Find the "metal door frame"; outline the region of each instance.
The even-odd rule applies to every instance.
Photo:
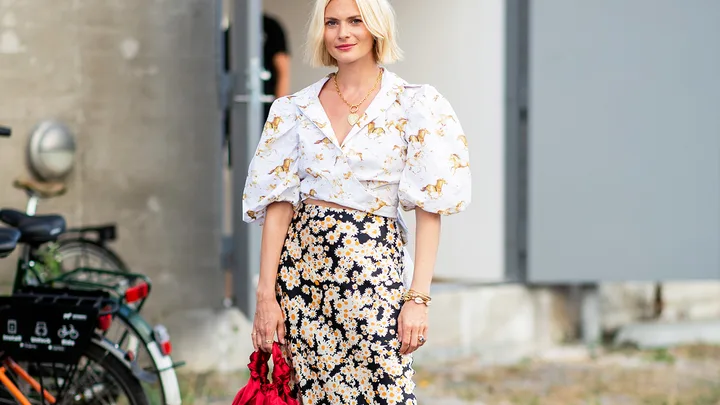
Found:
[[[506,72],[505,87],[505,205],[505,282],[513,283],[518,282],[523,283],[527,281],[527,270],[528,180],[528,145],[527,141],[529,64],[529,0],[508,0],[505,4],[505,68]]]
[[[262,90],[261,73],[263,68],[262,37],[262,17],[263,13],[262,0],[233,0],[232,6],[230,38],[231,45],[230,62],[232,80],[234,84],[230,102],[231,125],[232,183],[232,258],[231,263],[234,295],[237,307],[251,320],[255,310],[255,276],[259,271],[259,257],[261,237],[260,227],[243,223],[242,196],[249,164],[258,143],[262,128]]]

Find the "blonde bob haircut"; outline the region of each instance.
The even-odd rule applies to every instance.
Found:
[[[397,35],[396,28],[395,13],[388,0],[355,0],[364,24],[375,40],[374,49],[376,63],[389,64],[402,59],[402,52],[396,41]],[[325,9],[331,0],[315,0],[315,6],[309,22],[306,49],[306,60],[312,67],[324,67],[337,66],[337,62],[327,51],[324,41],[325,19]]]

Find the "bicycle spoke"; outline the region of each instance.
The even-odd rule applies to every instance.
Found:
[[[45,395],[44,395],[46,391],[45,392],[45,387],[43,381],[43,376],[41,373],[38,377],[38,381],[40,385],[40,390],[39,394],[40,400],[42,405],[45,405]]]
[[[58,388],[60,393],[59,395],[61,398],[65,396],[69,390],[70,386],[70,382],[72,381],[77,370],[77,365],[73,365],[68,367],[70,371],[69,372],[67,377],[63,380],[62,384]],[[56,367],[52,367],[54,375],[57,376],[57,372]],[[59,384],[59,379],[56,377],[56,384]]]

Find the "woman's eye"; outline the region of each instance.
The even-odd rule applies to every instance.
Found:
[[[326,24],[326,26],[331,26],[336,24],[336,21],[327,21]]]
[[[358,24],[362,23],[362,20],[358,19],[355,19],[351,22],[354,24]]]

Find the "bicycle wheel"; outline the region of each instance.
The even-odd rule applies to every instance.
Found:
[[[90,240],[80,238],[64,239],[61,238],[57,243],[57,253],[63,264],[63,271],[70,271],[80,267],[87,267],[104,270],[125,271],[129,271],[127,266],[114,251],[107,247]]]
[[[92,341],[76,367],[58,364],[45,364],[21,363],[13,366],[11,362],[6,362],[6,373],[14,382],[20,392],[31,405],[52,403],[48,399],[48,395],[41,396],[39,389],[33,389],[32,382],[40,383],[47,393],[55,399],[54,404],[116,404],[149,405],[148,399],[138,379],[134,377],[127,365],[118,356],[109,341]],[[0,404],[18,404],[7,386],[0,385]]]
[[[179,386],[171,358],[161,353],[157,343],[141,336],[152,332],[149,325],[140,326],[129,323],[128,319],[122,316],[116,316],[109,330],[104,332],[104,336],[122,350],[130,355],[132,359],[132,373],[139,378],[146,393],[155,402],[166,404],[176,404],[180,402]],[[123,272],[130,272],[118,256],[109,249],[90,240],[78,238],[59,240],[57,252],[63,272],[69,272],[80,267]],[[72,278],[76,280],[104,284],[114,284],[118,280],[116,276],[93,273],[84,274],[80,273]],[[129,308],[138,309],[132,304],[128,304]]]
[[[152,333],[151,327],[137,312],[121,310],[114,319],[111,326],[104,334],[106,338],[127,354],[131,362],[131,369],[133,373],[139,380],[152,403],[177,405],[182,401],[180,392],[179,383],[174,367],[174,362],[170,355],[163,354],[158,343],[148,334]]]
[[[89,240],[83,239],[62,239],[56,242],[56,258],[59,263],[59,270],[63,273],[67,273],[80,268],[88,268],[121,272],[129,272],[127,267],[118,256],[113,251],[106,247]],[[87,273],[76,276],[76,280],[101,284],[111,283],[116,278],[113,276],[108,276],[97,273]]]
[[[116,316],[109,330],[103,333],[105,337],[131,356],[132,360],[132,372],[140,381],[147,395],[155,402],[176,404],[180,402],[177,377],[172,366],[173,362],[171,358],[162,354],[156,343],[148,341],[140,335],[152,333],[149,324],[138,329],[137,325],[131,324],[122,316]],[[123,272],[129,272],[127,268],[115,253],[101,245],[87,239],[65,239],[58,242],[57,252],[63,272],[69,272],[80,267]],[[114,284],[117,278],[111,275],[102,275],[95,273],[79,274],[73,279],[101,284]],[[137,309],[131,303],[130,308]]]

